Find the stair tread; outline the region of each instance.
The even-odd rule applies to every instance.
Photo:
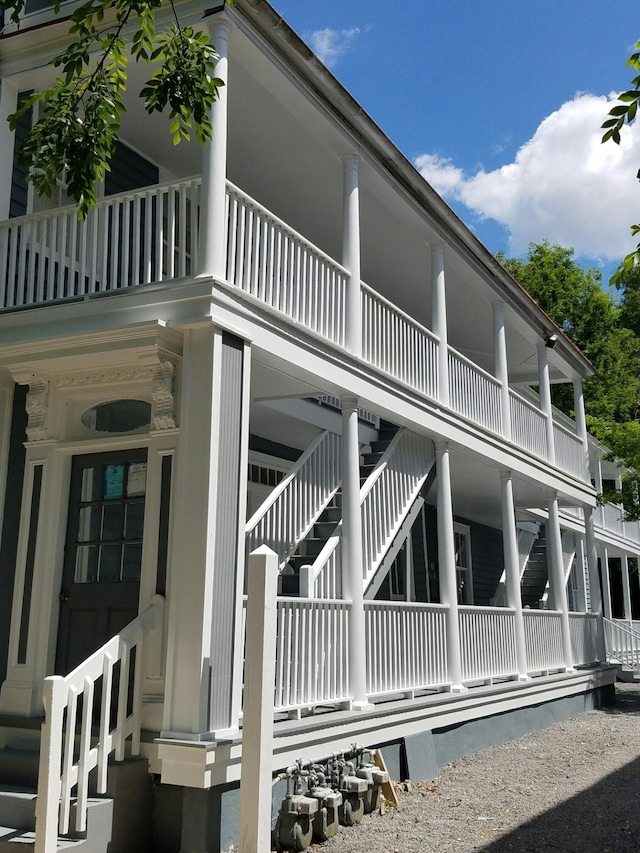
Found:
[[[20,845],[28,845],[33,848],[35,841],[35,832],[32,830],[21,830],[10,827],[0,826],[0,843]],[[74,848],[82,845],[86,845],[86,839],[80,838],[73,839],[58,837],[56,845],[56,849],[61,850]]]

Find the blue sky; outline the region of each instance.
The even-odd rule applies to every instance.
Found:
[[[580,263],[602,267],[606,278],[621,256],[635,246],[628,225],[640,221],[640,183],[635,179],[640,163],[640,127],[627,130],[621,146],[600,145],[600,126],[616,94],[632,79],[625,62],[640,34],[637,0],[407,0],[401,4],[370,0],[271,0],[276,9],[314,49],[399,148],[407,155],[491,250],[522,256],[529,242],[546,239],[574,247]]]

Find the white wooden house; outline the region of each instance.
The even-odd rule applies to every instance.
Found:
[[[581,388],[592,366],[485,248],[265,0],[240,0],[232,9],[210,0],[177,0],[180,19],[208,29],[220,55],[216,74],[227,82],[214,109],[211,144],[173,147],[162,118],[145,114],[135,94],[129,94],[119,147],[98,205],[83,223],[66,203],[63,185],[56,199],[35,198],[15,158],[16,141],[4,120],[23,93],[52,79],[51,60],[64,44],[69,23],[40,3],[29,4],[21,27],[6,23],[0,39],[0,671],[0,781],[12,781],[18,756],[37,749],[44,700],[48,714],[40,760],[38,849],[46,850],[45,829],[85,830],[88,766],[97,765],[100,787],[110,758],[141,749],[143,774],[114,792],[116,811],[135,802],[137,850],[219,850],[231,844],[241,753],[246,554],[265,543],[278,553],[281,570],[276,666],[274,770],[352,743],[383,744],[397,772],[413,772],[429,749],[436,762],[600,702],[616,678],[605,651],[631,662],[635,648],[632,601],[637,595],[638,525],[624,524],[619,507],[596,508],[596,494],[608,472],[586,432]],[[133,817],[106,829],[89,809],[89,834],[113,834],[110,850],[132,850]],[[551,409],[550,383],[574,384],[576,422]],[[123,683],[119,703],[100,702],[116,677]],[[62,732],[79,725],[78,748]],[[131,68],[134,93],[145,69]]]

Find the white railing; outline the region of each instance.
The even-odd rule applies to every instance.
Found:
[[[596,614],[586,613],[569,613],[569,622],[573,664],[587,664],[596,662],[599,656],[598,651],[598,630],[599,618]]]
[[[640,635],[621,622],[603,618],[605,637],[606,657],[609,662],[622,664],[640,672]]]
[[[8,308],[105,292],[194,274],[197,254],[197,222],[200,179],[196,178],[176,183],[159,185],[103,199],[90,212],[85,220],[79,220],[74,206],[52,211],[0,222],[0,308]]]
[[[363,578],[365,590],[371,581],[398,532],[407,513],[417,498],[434,461],[434,446],[431,440],[402,428],[397,433],[363,486],[360,493],[362,534]]]
[[[349,701],[348,642],[348,625],[350,602],[332,600],[314,601],[297,598],[278,598],[278,616],[276,662],[275,711],[291,710],[320,704]]]
[[[366,601],[365,605],[367,664],[367,695],[372,696],[446,686],[448,682],[445,615],[448,607],[441,605],[395,602],[391,603]]]
[[[513,443],[542,459],[547,459],[548,455],[545,422],[545,417],[538,407],[521,396],[512,389],[509,388],[512,439]]]
[[[315,439],[299,459],[287,477],[278,485],[246,524],[246,554],[265,544],[277,553],[281,568],[309,532],[339,487],[341,480],[341,439],[336,433],[324,432]]]
[[[276,310],[335,343],[343,345],[345,337],[345,300],[347,271],[290,227],[229,182],[227,188],[227,280]]]
[[[43,692],[45,719],[42,728],[36,816],[36,835],[35,850],[39,853],[56,853],[58,835],[69,834],[72,807],[75,803],[74,832],[79,833],[86,831],[89,774],[95,768],[97,772],[96,785],[98,793],[106,793],[109,757],[114,753],[116,761],[124,760],[128,739],[132,755],[139,755],[142,714],[142,671],[146,638],[151,630],[162,632],[164,600],[161,596],[155,596],[150,606],[124,629],[65,677],[52,676],[45,679]],[[99,720],[97,734],[92,731],[94,723],[94,703],[99,703]],[[114,684],[114,669],[119,668],[118,684]]]
[[[463,682],[481,681],[518,675],[515,643],[515,611],[505,608],[460,606],[459,614],[460,638]]]
[[[502,422],[500,392],[500,382],[495,378],[461,354],[449,347],[448,353],[449,373],[449,404],[452,409],[467,419],[488,429],[497,434],[502,434]]]
[[[437,360],[438,338],[408,315],[363,283],[362,288],[362,359],[432,399],[438,399]]]
[[[620,504],[608,503],[597,507],[594,516],[596,525],[608,531],[616,534],[635,543],[640,543],[640,522],[636,521],[624,521],[624,509]]]
[[[537,672],[545,672],[552,669],[564,669],[566,665],[564,659],[562,642],[561,613],[557,611],[525,610],[523,612],[524,621],[527,667],[528,673]]]
[[[416,499],[433,463],[434,458],[433,443],[427,439],[403,429],[397,432],[360,491],[363,560],[362,564],[363,584],[366,589],[398,532],[405,516]],[[337,528],[335,535],[330,538],[312,565],[309,578],[309,595],[319,596],[321,589],[330,590],[334,595],[337,588],[340,571],[340,562],[337,550],[340,543],[341,528]]]
[[[556,464],[560,469],[573,475],[582,480],[585,480],[586,459],[584,446],[580,438],[563,425],[554,421],[553,428]]]

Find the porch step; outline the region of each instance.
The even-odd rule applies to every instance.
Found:
[[[640,673],[629,666],[621,664],[622,665],[618,665],[616,677],[619,681],[627,683],[640,683]]]
[[[7,790],[8,786],[3,786],[0,792],[0,853],[25,853],[35,849],[35,817],[36,795],[34,791]],[[58,837],[56,850],[77,850],[83,853],[106,853],[111,837],[113,802],[109,799],[90,798],[88,802],[86,837]]]

